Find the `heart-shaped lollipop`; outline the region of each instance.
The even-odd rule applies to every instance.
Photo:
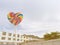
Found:
[[[16,25],[17,25],[21,22],[23,18],[23,13],[22,15],[19,11],[18,13],[11,12],[7,14],[9,15],[7,16],[9,21],[13,24]]]

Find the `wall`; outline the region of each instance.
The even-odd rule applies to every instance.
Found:
[[[56,40],[52,40],[40,42],[31,42],[20,44],[23,45],[60,45],[60,39],[54,39]]]

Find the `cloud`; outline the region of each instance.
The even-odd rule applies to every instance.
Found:
[[[46,32],[50,32],[50,30],[53,31],[59,31],[60,29],[60,0],[32,0],[34,1],[30,0],[29,1],[27,0],[24,1],[24,0],[17,1],[19,0],[11,0],[7,1],[1,0],[3,1],[0,1],[1,4],[0,5],[1,5],[0,10],[0,15],[1,13],[0,18],[0,30],[4,30],[7,31],[5,30],[13,32],[15,29],[15,27],[12,25],[14,24],[12,24],[8,21],[7,16],[8,12],[12,11],[13,12],[19,12],[19,11],[23,12],[24,17],[22,22],[16,27],[17,30],[18,32],[24,34],[22,33],[33,34],[40,35],[41,33],[41,35]]]

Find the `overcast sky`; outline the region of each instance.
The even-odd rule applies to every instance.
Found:
[[[11,0],[3,1],[5,0],[0,0],[0,31],[5,31],[14,32],[12,31],[17,30],[18,33],[23,34],[32,34],[36,35],[41,36],[45,33],[48,32],[56,31],[60,31],[60,0]],[[11,24],[7,18],[7,14],[10,12],[16,12],[14,13],[19,12],[21,12],[19,11],[23,12],[24,17],[22,22],[15,28],[13,24]]]

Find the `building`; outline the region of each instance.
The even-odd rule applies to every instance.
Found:
[[[40,38],[36,36],[32,35],[28,35],[24,34],[25,35],[21,35],[24,37],[24,41],[28,41],[35,40],[39,40]]]
[[[22,35],[13,33],[4,32],[0,32],[0,45],[3,45],[1,44],[6,45],[13,45],[17,44],[18,45],[23,42],[33,40],[38,40],[39,38],[39,37],[32,35],[25,35],[27,34]]]

